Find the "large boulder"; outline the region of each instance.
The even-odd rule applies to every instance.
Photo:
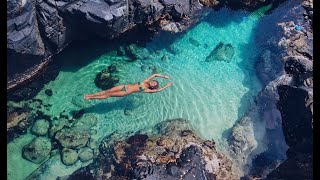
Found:
[[[282,125],[285,138],[288,145],[290,147],[287,152],[287,159],[279,166],[266,177],[269,179],[312,179],[313,171],[313,102],[313,98],[312,94],[304,89],[294,87],[285,85],[278,86],[279,98],[278,107],[281,113],[282,119]]]
[[[233,56],[235,52],[234,47],[230,44],[225,44],[222,42],[220,42],[211,52],[206,58],[206,62],[216,61],[220,61],[231,62]]]
[[[33,139],[30,143],[24,146],[22,150],[22,157],[34,163],[39,164],[45,160],[50,154],[50,153],[52,146],[50,140],[46,138],[42,137],[38,137],[38,138]]]
[[[62,147],[69,148],[79,148],[84,147],[87,143],[90,137],[90,136],[89,132],[84,130],[78,129],[69,128],[65,128],[56,133],[55,138],[60,143]]]
[[[66,165],[73,165],[78,159],[78,154],[75,150],[69,149],[63,149],[61,157],[62,162]]]
[[[307,58],[303,56],[290,56],[285,58],[285,71],[289,74],[303,75],[305,74],[309,77],[311,77],[313,72],[313,61],[312,61]]]
[[[41,136],[46,135],[48,131],[50,125],[48,121],[44,119],[41,119],[36,121],[31,129],[31,132],[36,135]]]

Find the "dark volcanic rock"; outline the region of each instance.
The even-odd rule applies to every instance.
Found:
[[[278,24],[283,28],[284,36],[278,44],[286,50],[285,64],[284,68],[286,73],[293,77],[292,83],[285,85],[278,85],[277,89],[279,95],[278,108],[281,113],[282,121],[282,126],[285,138],[289,148],[286,153],[288,158],[283,162],[273,171],[267,176],[267,179],[312,179],[313,169],[313,99],[313,44],[312,42],[313,38],[312,21],[308,24],[308,17],[296,24],[292,21],[298,16],[295,14],[291,21],[280,23]],[[305,0],[302,4],[304,9],[300,6],[295,6],[301,14],[299,19],[305,12],[312,11],[312,1]],[[296,29],[298,24],[302,29]]]
[[[10,51],[9,52],[13,51],[16,53],[27,54],[37,56],[43,56],[45,51],[43,42],[40,36],[38,26],[35,7],[33,2],[30,0],[19,0],[13,1],[8,2],[7,7],[7,12],[8,18],[7,23],[7,46]]]
[[[285,1],[286,0],[225,0],[225,3],[229,5],[228,6],[234,9],[241,9],[254,10],[262,6],[267,5],[271,3],[275,4],[273,5],[275,6]]]
[[[176,120],[171,120],[159,124],[155,127],[161,134],[154,135],[138,134],[127,137],[119,137],[115,135],[106,137],[100,144],[100,150],[102,153],[94,160],[92,164],[87,167],[82,168],[73,173],[68,179],[75,179],[82,176],[97,179],[104,179],[110,172],[113,179],[192,179],[196,180],[201,179],[239,179],[238,172],[228,159],[222,154],[217,152],[213,144],[203,140],[193,133],[186,121],[180,119]],[[180,136],[183,130],[190,132],[184,136]],[[115,140],[111,137],[117,137]]]
[[[167,16],[163,18],[162,15],[166,14],[169,17],[175,17],[175,19],[170,19],[170,22],[176,22],[181,21],[183,16],[187,16],[192,17],[197,11],[201,10],[202,5],[197,1],[187,1],[183,0],[175,1],[159,1],[157,0],[152,2],[139,0],[134,1],[128,0],[123,1],[117,0],[84,0],[66,1],[60,0],[56,1],[50,0],[41,1],[27,0],[8,1],[7,8],[7,29],[8,73],[8,89],[28,80],[28,78],[34,77],[45,66],[44,60],[59,52],[71,42],[76,40],[94,36],[113,38],[136,26],[149,26],[154,23],[158,24],[160,19],[167,19]],[[217,3],[208,3],[212,6]],[[188,27],[185,23],[184,27]]]
[[[291,147],[295,146],[300,143],[308,141],[312,144],[313,124],[313,114],[312,110],[310,106],[313,104],[313,100],[312,96],[306,90],[289,86],[279,86],[278,89],[280,98],[278,103],[278,107],[282,115],[283,124],[282,124],[287,144]]]
[[[312,118],[313,111],[311,106],[312,104],[312,98],[306,90],[292,87],[290,86],[279,86],[278,89],[280,97],[278,106],[282,116],[283,122],[283,129],[286,141],[290,148],[288,149],[287,154],[288,158],[279,166],[272,172],[266,177],[269,179],[312,179],[313,175],[313,121],[312,123],[313,117]]]

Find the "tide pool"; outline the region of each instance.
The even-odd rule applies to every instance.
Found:
[[[53,89],[53,96],[49,97],[42,92],[36,97],[52,104],[51,110],[46,114],[56,117],[63,111],[67,112],[84,108],[89,113],[93,113],[98,119],[97,134],[98,138],[114,131],[123,132],[135,131],[147,128],[167,119],[182,118],[190,120],[196,129],[203,137],[219,141],[223,132],[232,127],[236,120],[243,115],[253,101],[254,97],[261,88],[254,68],[255,56],[257,52],[256,46],[251,37],[258,19],[254,19],[243,21],[241,17],[251,17],[247,12],[234,12],[224,9],[218,12],[214,12],[205,17],[200,23],[186,33],[172,42],[172,35],[163,33],[155,37],[146,47],[152,55],[149,59],[132,62],[127,62],[120,58],[116,58],[115,51],[107,52],[94,59],[87,59],[90,63],[81,67],[63,66],[61,72],[55,80],[46,85],[46,89]],[[119,84],[135,83],[143,80],[151,75],[152,71],[143,71],[140,66],[156,66],[162,74],[169,76],[174,85],[162,92],[153,94],[136,93],[122,98],[111,98],[104,100],[83,101],[84,94],[102,91],[94,85],[94,81],[96,74],[111,64],[116,64],[119,71],[120,80]],[[235,49],[235,53],[230,63],[221,61],[203,62],[220,41],[224,43],[230,43]],[[60,56],[60,61],[78,61],[69,52],[66,57]],[[135,108],[130,115],[125,115],[124,111],[129,106]],[[155,78],[160,81],[160,86],[164,86],[168,82],[164,79]],[[198,46],[191,44],[192,40],[199,42]],[[95,47],[88,47],[88,51],[93,50]],[[163,56],[167,56],[167,60],[163,60]]]
[[[115,51],[95,46],[90,46],[83,48],[88,52],[80,52],[75,48],[68,48],[54,60],[62,64],[62,68],[57,78],[46,85],[36,98],[53,105],[43,112],[53,117],[58,117],[61,112],[69,112],[84,109],[86,113],[90,113],[97,117],[99,123],[93,128],[97,131],[92,138],[98,140],[115,131],[121,133],[134,132],[152,127],[158,123],[167,119],[182,118],[189,120],[200,135],[205,138],[215,140],[219,146],[224,140],[223,133],[234,125],[237,120],[243,116],[254,102],[255,97],[262,87],[256,75],[255,66],[256,56],[260,51],[252,38],[256,26],[266,9],[261,9],[253,13],[242,11],[232,11],[228,9],[222,9],[215,12],[211,12],[206,16],[195,26],[182,35],[173,35],[169,33],[160,33],[153,38],[151,42],[147,43],[146,48],[150,54],[149,59],[128,62],[118,57]],[[82,98],[85,94],[97,92],[102,90],[95,86],[94,81],[97,73],[106,68],[114,63],[119,71],[120,84],[135,83],[143,80],[152,74],[152,70],[142,70],[146,66],[156,66],[159,73],[170,76],[170,80],[174,85],[161,92],[152,94],[140,93],[132,94],[126,97],[87,101]],[[234,46],[235,53],[230,63],[219,61],[205,62],[206,58],[220,42]],[[16,159],[17,155],[7,151],[8,159]],[[164,86],[169,80],[156,78],[160,82],[160,86]],[[54,95],[48,96],[44,93],[45,89],[51,89]],[[15,169],[14,164],[8,163],[8,169]],[[10,175],[11,179],[16,179],[14,175]],[[87,53],[91,55],[81,56]],[[77,62],[78,58],[83,60]],[[25,161],[21,156],[21,161]]]

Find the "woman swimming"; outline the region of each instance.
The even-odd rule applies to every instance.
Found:
[[[167,79],[171,78],[168,76],[164,76],[160,74],[154,74],[152,75],[146,79],[144,81],[133,84],[129,84],[116,86],[110,89],[99,92],[92,94],[88,94],[83,97],[87,100],[96,99],[105,99],[111,97],[123,97],[135,92],[154,93],[159,92],[169,87],[174,83],[170,82],[165,86],[161,88],[157,88],[159,87],[159,85],[158,81],[152,80],[155,77],[159,77]]]

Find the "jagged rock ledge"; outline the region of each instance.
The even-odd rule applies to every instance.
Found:
[[[81,178],[92,179],[141,179],[145,178],[158,179],[224,179],[240,179],[238,170],[233,166],[231,161],[223,154],[217,151],[215,145],[214,141],[204,140],[195,134],[187,121],[182,119],[175,119],[162,122],[155,126],[152,132],[158,132],[153,134],[147,133],[140,133],[128,136],[121,136],[113,134],[103,139],[99,147],[101,153],[91,164],[78,170],[69,176],[60,178],[67,179],[77,179]]]

